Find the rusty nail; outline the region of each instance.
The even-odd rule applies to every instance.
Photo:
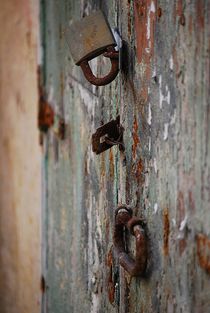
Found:
[[[99,86],[107,85],[108,84],[114,80],[117,75],[119,71],[119,52],[114,49],[116,48],[112,47],[108,47],[104,53],[103,55],[106,57],[110,58],[111,64],[111,69],[109,73],[104,77],[98,78],[100,77],[97,77],[93,74],[87,59],[83,60],[79,65],[80,65],[87,80],[94,85]]]
[[[114,235],[113,242],[114,240],[114,246],[119,258],[119,262],[122,267],[132,276],[141,276],[145,272],[147,263],[147,244],[144,226],[146,225],[143,220],[136,217],[132,217],[131,211],[128,207],[124,205],[116,210],[115,222]],[[132,235],[134,235],[136,239],[136,255],[134,259],[126,252],[124,238],[124,229],[128,229]]]

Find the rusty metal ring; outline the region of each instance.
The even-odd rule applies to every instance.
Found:
[[[145,231],[143,227],[142,220],[135,217],[131,217],[130,213],[125,210],[121,211],[118,207],[118,211],[115,218],[114,241],[114,246],[116,251],[118,255],[120,265],[132,276],[141,276],[145,272],[147,264],[147,243],[146,238]],[[125,248],[124,231],[126,227],[136,238],[136,255],[134,260],[127,252]]]
[[[114,49],[114,47],[109,47],[105,53],[103,55],[106,57],[110,58],[111,64],[111,69],[109,73],[104,77],[98,78],[100,77],[97,77],[93,74],[89,64],[88,62],[91,61],[86,59],[79,63],[79,64],[81,67],[84,74],[84,75],[88,81],[94,85],[99,86],[107,85],[113,81],[117,75],[119,71],[119,52]]]

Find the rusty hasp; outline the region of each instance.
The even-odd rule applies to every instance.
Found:
[[[124,151],[125,149],[123,141],[123,135],[124,129],[120,123],[120,116],[119,116],[115,119],[117,120],[112,120],[98,128],[94,134],[92,136],[92,150],[97,154],[99,154],[109,149],[113,146],[115,145],[119,145],[119,147],[120,151]],[[103,141],[101,143],[101,137]]]
[[[146,269],[147,263],[147,243],[145,231],[145,222],[141,219],[136,217],[132,217],[132,211],[126,204],[121,206],[116,209],[115,220],[114,236],[113,238],[115,250],[118,256],[120,265],[132,276],[139,276],[143,275]],[[125,233],[126,228],[136,239],[136,255],[134,260],[126,251]]]
[[[80,66],[87,80],[94,85],[99,86],[108,84],[114,80],[117,75],[119,71],[119,51],[115,50],[116,43],[110,28],[102,12],[98,11],[78,21],[73,22],[66,30],[65,33],[66,39],[68,44],[73,58],[76,65]],[[88,62],[101,54],[105,57],[110,58],[111,64],[111,68],[109,73],[105,76],[100,78],[95,76],[92,72]]]

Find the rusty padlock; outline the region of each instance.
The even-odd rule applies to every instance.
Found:
[[[116,43],[109,26],[102,12],[98,11],[78,21],[72,22],[65,32],[66,39],[70,49],[70,51],[76,65],[81,66],[81,67],[86,78],[89,82],[97,86],[100,86],[108,84],[115,79],[119,71],[119,51],[115,50]],[[104,77],[99,78],[93,74],[88,62],[101,54],[106,57],[110,58],[111,64],[111,69],[109,73]]]

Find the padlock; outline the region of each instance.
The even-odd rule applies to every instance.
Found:
[[[73,22],[66,30],[65,33],[66,39],[70,49],[70,51],[76,65],[81,66],[82,69],[85,76],[88,81],[97,86],[105,85],[111,82],[117,75],[119,71],[119,51],[115,50],[116,43],[109,26],[102,12],[98,11],[78,21]],[[105,77],[99,78],[93,74],[88,61],[102,54],[106,57],[110,58],[111,64],[111,70]]]

